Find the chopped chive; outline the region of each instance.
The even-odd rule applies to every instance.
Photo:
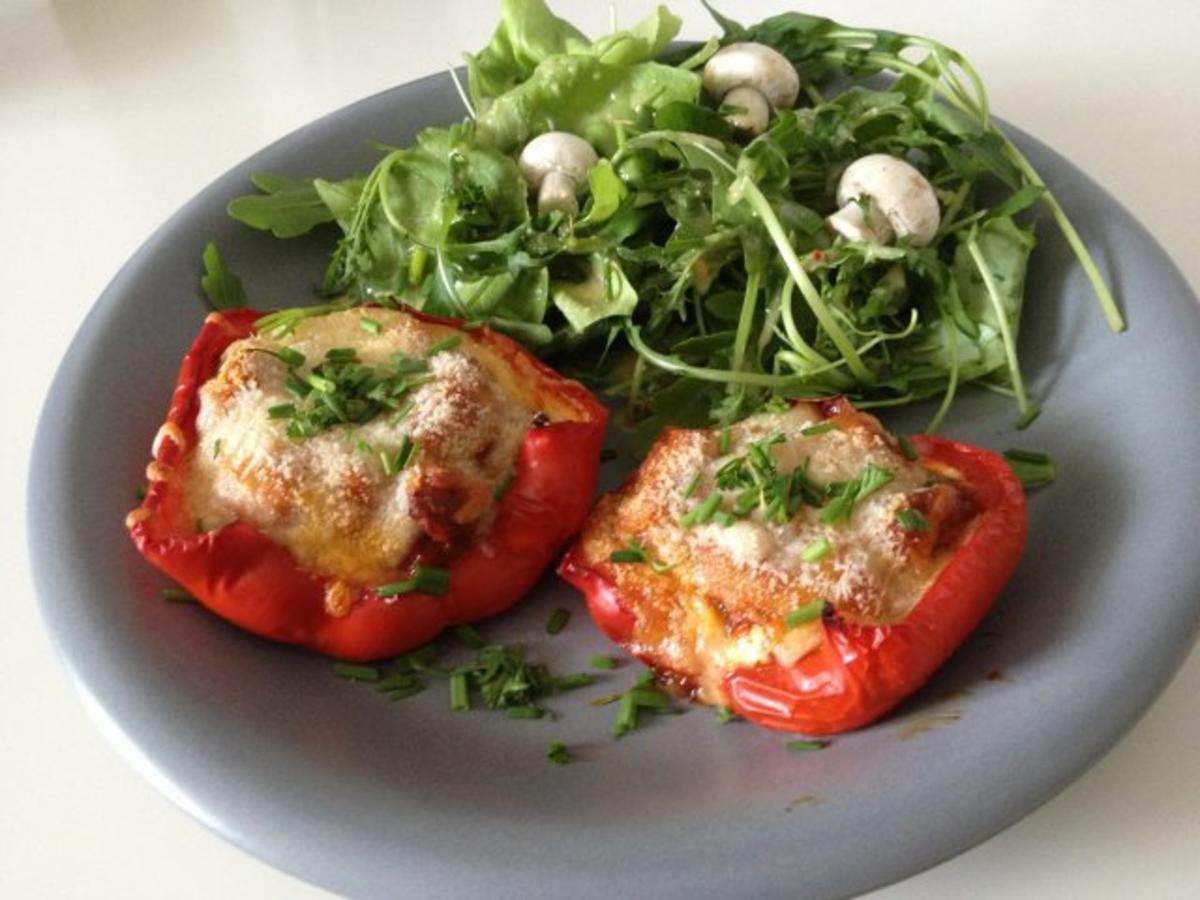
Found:
[[[803,428],[800,432],[802,436],[815,436],[824,434],[834,429],[834,425],[828,421]]]
[[[486,641],[480,633],[472,626],[468,624],[456,626],[454,632],[455,636],[465,645],[473,649],[479,649],[486,645]]]
[[[1054,481],[1056,477],[1056,470],[1055,463],[1049,455],[1039,452],[1016,449],[1010,449],[1005,451],[1003,455],[1015,474],[1026,489],[1030,489],[1048,484]]]
[[[627,540],[625,548],[611,552],[609,558],[609,562],[621,564],[640,564],[648,561],[648,556],[646,548],[636,540]]]
[[[590,666],[594,669],[601,670],[613,670],[617,668],[618,662],[614,658],[604,655],[593,655],[589,662]]]
[[[561,607],[554,610],[550,616],[545,626],[545,631],[551,635],[557,635],[565,629],[570,619],[570,611]]]
[[[360,318],[359,323],[361,328],[368,333],[374,335],[378,335],[383,331],[383,326],[376,320],[364,316]]]
[[[456,671],[449,677],[449,693],[451,709],[458,712],[470,710],[469,684],[467,673],[462,671]]]
[[[571,755],[566,745],[558,741],[549,743],[546,755],[547,759],[552,763],[559,766],[566,765],[571,761]]]
[[[223,440],[219,438],[214,441],[212,453],[213,458],[215,459],[219,457],[221,453]]]
[[[612,694],[606,695],[591,701],[591,705],[596,706],[610,705],[610,704],[618,702],[625,695],[622,693],[616,693]]]
[[[508,706],[505,711],[509,718],[520,719],[540,719],[545,715],[545,711],[537,706],[529,705]]]
[[[288,418],[295,414],[297,408],[292,404],[279,404],[268,407],[268,417],[273,419]]]
[[[332,381],[314,372],[307,375],[307,383],[314,389],[324,394],[333,394],[336,390],[336,384]]]
[[[817,599],[801,606],[785,616],[785,624],[787,628],[792,629],[821,618],[825,604],[825,600]]]
[[[146,498],[148,487],[144,484],[138,486],[135,492],[138,501],[142,501]]]
[[[636,728],[638,717],[638,709],[632,691],[620,696],[615,717],[613,732],[615,737],[620,738]]]
[[[327,350],[325,354],[325,359],[335,362],[354,362],[358,361],[357,351],[353,348],[347,347],[338,347]]]
[[[452,335],[436,342],[428,348],[425,354],[426,358],[430,358],[441,352],[452,350],[458,346],[461,342],[461,337],[456,335]]]
[[[699,484],[701,479],[701,472],[696,472],[687,484],[682,494],[684,499],[690,498],[693,495]]]
[[[493,490],[493,498],[498,501],[502,500],[506,495],[510,489],[515,479],[515,473],[510,470],[504,477],[498,486]]]
[[[679,563],[669,563],[662,560],[652,559],[650,562],[650,567],[655,574],[664,574],[674,569]]]
[[[642,685],[635,688],[630,692],[639,708],[655,710],[663,710],[672,708],[671,699],[660,689],[654,685]]]
[[[696,525],[708,523],[719,508],[721,501],[721,494],[713,492],[682,517],[679,522],[680,526],[686,528]]]
[[[814,563],[824,559],[832,550],[832,543],[826,538],[822,537],[810,543],[801,553],[801,557],[805,562]]]
[[[385,475],[390,477],[399,473],[400,469],[398,458],[398,454],[392,454],[385,451],[379,451],[378,455]]]
[[[387,691],[386,694],[390,701],[397,701],[411,697],[423,692],[427,687],[422,681],[415,681],[408,685]]]
[[[739,718],[732,708],[726,705],[721,705],[717,707],[717,715],[718,721],[722,724],[727,724]]]
[[[571,690],[588,686],[594,683],[593,676],[585,672],[579,672],[557,677],[554,679],[553,684],[556,690]]]
[[[339,677],[354,681],[377,682],[380,678],[379,669],[373,666],[339,661],[334,663],[332,668],[335,675]]]
[[[929,525],[927,521],[921,513],[915,509],[909,508],[900,509],[896,514],[896,520],[904,530],[925,532],[929,530]]]
[[[387,598],[409,593],[422,593],[439,596],[446,595],[450,586],[450,576],[448,570],[440,567],[418,564],[414,566],[412,577],[403,581],[381,585],[375,588],[375,594],[380,597]]]
[[[301,366],[305,363],[306,357],[301,353],[291,348],[284,347],[277,350],[274,354],[281,361],[291,368],[297,368]]]
[[[815,751],[824,749],[830,745],[830,741],[824,740],[794,740],[786,744],[787,749],[796,752],[804,752]]]
[[[640,550],[625,549],[614,551],[610,554],[609,561],[613,563],[627,564],[642,563],[646,562],[645,553]]]
[[[166,588],[161,591],[160,595],[163,600],[167,602],[179,604],[193,604],[198,602],[196,598],[189,592],[181,588]]]
[[[411,673],[396,672],[384,677],[375,684],[376,689],[380,692],[385,693],[409,688],[415,684],[421,683],[419,678],[415,675]]]
[[[1004,451],[1004,456],[1011,461],[1025,462],[1042,465],[1048,464],[1052,463],[1052,458],[1047,454],[1036,451],[1031,451],[1014,448],[1011,448]]]
[[[721,430],[719,438],[719,451],[721,455],[725,455],[729,453],[731,448],[731,431],[730,426],[726,425]]]
[[[400,446],[396,452],[394,459],[398,471],[402,470],[407,467],[412,460],[417,448],[417,444],[407,433],[402,437]]]
[[[725,528],[732,526],[737,520],[734,516],[727,511],[719,508],[712,516],[712,521]]]
[[[903,435],[898,435],[897,440],[900,448],[903,454],[908,460],[913,461],[918,460],[918,452],[907,437]]]

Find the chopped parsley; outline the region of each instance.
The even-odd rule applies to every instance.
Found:
[[[568,764],[571,760],[571,756],[568,748],[564,743],[555,741],[549,744],[546,755],[547,759],[555,765],[563,766]]]

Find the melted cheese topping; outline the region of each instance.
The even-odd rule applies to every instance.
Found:
[[[513,363],[482,342],[463,337],[458,346],[428,358],[429,380],[404,396],[412,408],[402,417],[386,412],[361,425],[337,427],[302,440],[287,436],[287,420],[269,417],[270,407],[298,402],[286,386],[287,366],[267,351],[288,347],[305,355],[305,373],[333,348],[353,347],[364,365],[384,366],[395,352],[422,359],[435,342],[461,333],[446,326],[424,322],[399,311],[372,309],[369,316],[383,326],[378,334],[369,334],[360,327],[361,310],[352,310],[303,320],[291,335],[277,339],[258,334],[233,343],[224,353],[218,373],[200,388],[196,448],[187,458],[183,475],[188,506],[199,528],[211,530],[234,521],[247,522],[290,551],[300,565],[336,581],[367,586],[400,578],[422,541],[455,546],[486,529],[494,512],[494,493],[513,471],[524,436],[537,412],[559,418],[565,411],[540,405],[545,399],[525,389]],[[409,465],[397,474],[387,474],[379,454],[395,454],[407,437],[417,448]]]
[[[759,664],[773,658],[788,666],[819,645],[824,633],[819,619],[792,629],[786,626],[787,614],[820,599],[832,613],[846,620],[881,625],[904,619],[946,561],[972,512],[970,497],[955,483],[906,458],[873,417],[847,409],[827,420],[834,428],[804,435],[806,428],[826,420],[817,404],[798,404],[785,413],[757,415],[731,428],[726,449],[717,431],[669,431],[659,440],[631,482],[603,500],[586,527],[582,546],[587,562],[613,581],[638,622],[631,648],[707,702],[723,702],[723,681],[733,670]],[[716,473],[755,442],[767,450],[779,475],[802,469],[818,487],[859,479],[869,462],[890,472],[893,479],[853,505],[849,519],[833,525],[822,522],[819,507],[804,505],[785,524],[767,520],[761,506],[731,524],[713,522],[682,528],[680,519],[715,492],[730,511],[740,489],[722,490]],[[657,575],[649,565],[610,564],[608,554],[632,540],[643,544],[654,561],[675,566]],[[901,509],[917,510],[929,525],[926,531],[907,531],[896,520]],[[809,562],[804,551],[823,541],[831,546],[827,555]],[[767,444],[777,434],[784,440]]]

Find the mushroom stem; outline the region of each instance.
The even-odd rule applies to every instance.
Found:
[[[734,129],[756,136],[766,130],[770,115],[770,104],[762,92],[751,86],[739,86],[726,93],[722,100],[722,105],[739,108],[726,115],[726,120]]]
[[[576,195],[576,182],[569,174],[559,171],[551,171],[544,176],[538,192],[538,210],[540,215],[556,210],[571,216],[578,214],[579,207]]]
[[[836,212],[827,217],[826,222],[833,231],[851,240],[886,244],[893,238],[894,232],[884,217],[876,214],[868,216],[860,202],[854,200],[844,206]]]

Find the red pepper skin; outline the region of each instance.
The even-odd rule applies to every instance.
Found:
[[[916,436],[911,440],[923,464],[958,477],[973,494],[979,511],[969,533],[905,619],[890,625],[851,624],[835,617],[822,620],[822,644],[787,668],[774,661],[730,673],[724,684],[731,708],[743,717],[772,729],[816,735],[833,734],[861,728],[881,717],[923,685],[977,626],[1016,569],[1026,538],[1026,504],[1023,488],[1003,458],[982,449],[936,437]],[[572,549],[559,567],[559,574],[585,594],[591,615],[609,637],[620,644],[629,641],[635,624],[633,615],[621,606],[616,588]]]
[[[331,615],[324,606],[328,580],[299,566],[287,550],[247,523],[236,522],[211,532],[196,533],[186,518],[181,490],[169,475],[195,444],[200,387],[218,370],[222,353],[231,343],[252,333],[260,312],[239,310],[211,314],[183,361],[164,431],[177,427],[184,438],[184,448],[169,436],[160,438],[150,470],[151,483],[143,504],[126,519],[136,547],[148,560],[188,589],[208,609],[246,630],[274,640],[297,644],[342,659],[364,661],[395,655],[425,643],[445,627],[484,619],[508,608],[528,592],[568,538],[576,532],[586,516],[594,493],[608,411],[583,387],[556,374],[508,338],[484,328],[461,330],[463,340],[483,342],[539,380],[539,390],[569,402],[579,413],[579,420],[555,422],[528,430],[518,456],[513,482],[501,500],[492,527],[449,563],[450,590],[443,596],[410,593],[389,601],[362,587],[344,615]],[[420,320],[458,328],[457,321],[408,311]]]

